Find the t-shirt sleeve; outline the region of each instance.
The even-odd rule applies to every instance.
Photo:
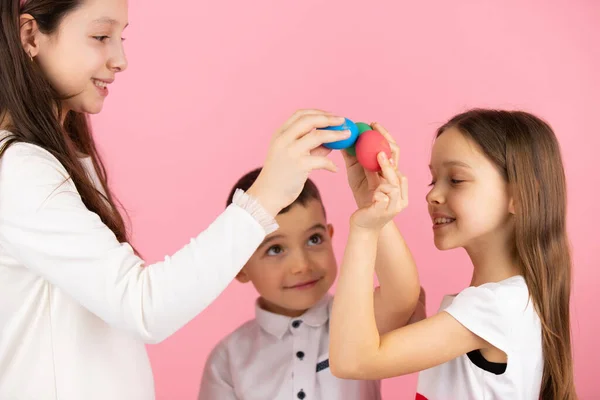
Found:
[[[119,242],[113,233],[96,214],[87,209],[66,170],[51,154],[36,146],[19,143],[9,147],[0,160],[0,248],[28,269],[68,294],[81,305],[111,325],[128,331],[145,342],[156,343],[169,336],[191,320],[213,301],[229,284],[254,252],[266,235],[265,227],[244,208],[233,203],[205,229],[174,254],[148,266],[133,251],[129,244]]]
[[[501,305],[495,293],[492,289],[485,287],[469,287],[462,291],[453,299],[452,303],[442,310],[448,313],[469,330],[495,347],[507,353],[508,351],[509,322],[502,310]]]

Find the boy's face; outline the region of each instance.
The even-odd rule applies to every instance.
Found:
[[[326,222],[321,202],[312,198],[304,205],[298,203],[292,206],[287,212],[276,217],[280,229],[268,235],[236,278],[243,283],[251,281],[260,295],[260,305],[265,310],[295,318],[317,303],[329,290],[335,279],[337,271],[337,266],[332,247],[331,239],[334,228]]]

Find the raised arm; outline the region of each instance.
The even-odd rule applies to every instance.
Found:
[[[307,110],[295,114],[274,136],[263,172],[252,189],[253,196],[238,192],[233,203],[207,228],[176,253],[155,264],[146,266],[127,243],[119,243],[113,233],[96,214],[88,210],[64,167],[50,153],[35,145],[16,143],[7,149],[0,160],[0,246],[23,265],[70,295],[83,306],[111,325],[127,330],[146,342],[159,342],[183,326],[210,304],[230,283],[268,233],[277,228],[273,216],[299,194],[309,172],[315,169],[335,170],[335,166],[325,157],[326,153],[317,151],[323,142],[339,140],[345,133],[331,131],[319,132],[314,129],[336,124],[340,119],[316,110]]]
[[[375,259],[375,272],[378,278],[379,284],[374,293],[374,304],[376,324],[380,333],[384,333],[407,324],[412,315],[416,312],[420,287],[418,275],[415,263],[411,253],[394,221],[389,221],[381,230],[378,236],[377,251]],[[358,163],[357,158],[344,152],[344,156],[349,184],[358,207],[362,208],[371,204],[374,192],[385,180],[381,173],[366,170]],[[393,138],[385,128],[379,124],[373,123],[370,128],[381,133],[387,140],[390,146],[392,155],[392,166],[397,167],[399,158],[399,147]],[[406,201],[409,196],[405,192]]]
[[[389,183],[380,185],[374,194],[372,204],[359,210],[352,216],[349,236],[334,300],[330,325],[330,366],[333,374],[341,378],[352,379],[382,379],[423,370],[448,361],[472,350],[490,347],[489,343],[469,330],[454,317],[445,312],[381,335],[377,328],[372,294],[373,278],[378,242],[381,230],[406,204],[404,200],[406,182],[403,178],[395,179],[396,173],[390,163],[384,157],[381,161],[385,177]]]

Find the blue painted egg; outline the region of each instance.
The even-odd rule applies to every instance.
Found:
[[[339,131],[344,130],[349,130],[351,134],[348,138],[342,140],[329,143],[325,143],[324,146],[331,149],[339,150],[348,148],[354,145],[358,137],[359,130],[356,124],[352,121],[346,118],[345,117],[345,122],[341,125],[336,126],[332,126],[325,128],[320,128],[326,130],[335,130]]]

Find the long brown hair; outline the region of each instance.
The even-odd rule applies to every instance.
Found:
[[[57,31],[60,23],[67,14],[80,6],[82,0],[27,0],[21,8],[19,0],[0,0],[0,126],[10,132],[10,136],[4,141],[0,151],[0,157],[9,146],[17,142],[30,143],[41,147],[51,153],[64,166],[77,189],[86,207],[98,215],[101,219],[114,233],[120,242],[127,242],[127,234],[124,221],[116,206],[115,200],[108,187],[106,172],[95,145],[86,115],[69,111],[62,126],[57,115],[61,115],[61,97],[54,89],[36,63],[30,60],[21,43],[20,32],[20,15],[29,14],[34,18],[40,31],[45,34],[51,34]],[[79,159],[79,153],[84,153],[90,157],[106,195],[97,190]]]
[[[545,400],[573,400],[577,398],[574,382],[571,344],[570,319],[571,256],[566,230],[566,181],[558,141],[551,127],[539,118],[526,112],[475,109],[456,116],[438,130],[437,137],[450,127],[456,128],[480,146],[484,153],[497,167],[507,181],[515,202],[515,253],[535,308],[541,321],[544,365],[540,397]]]

